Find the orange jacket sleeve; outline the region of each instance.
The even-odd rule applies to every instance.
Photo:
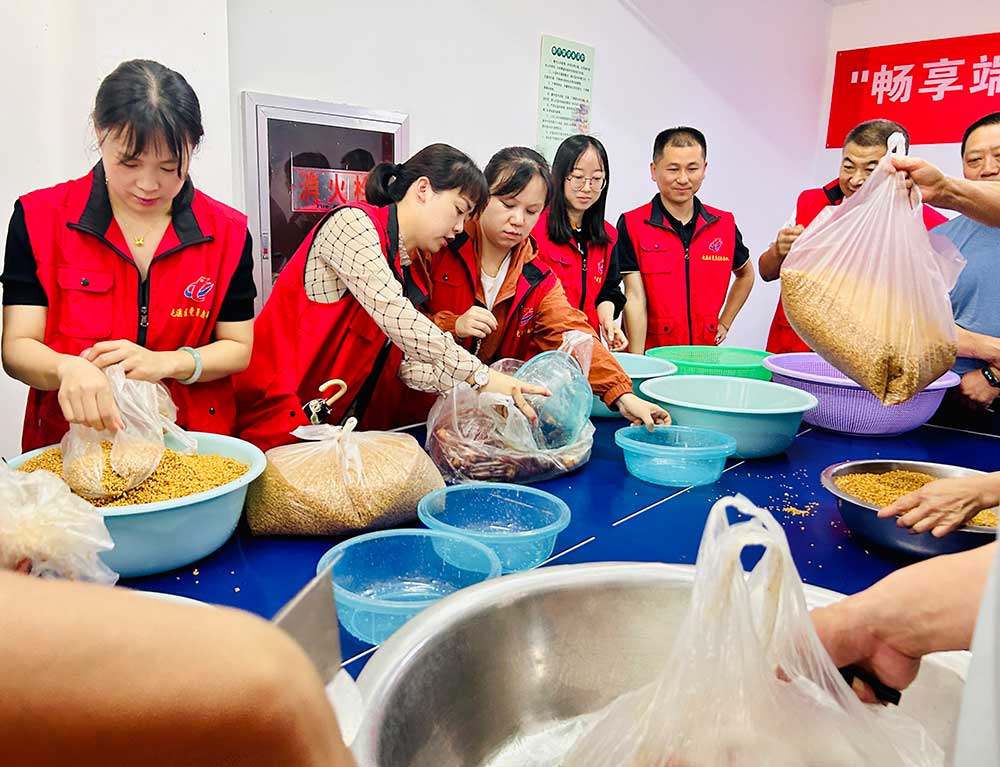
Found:
[[[583,312],[570,306],[561,283],[557,282],[540,303],[534,329],[534,340],[542,351],[558,349],[563,341],[563,334],[568,331],[576,330],[588,333],[595,339],[592,360],[588,378],[594,392],[609,406],[622,395],[632,392],[631,380],[608,350],[601,343]]]

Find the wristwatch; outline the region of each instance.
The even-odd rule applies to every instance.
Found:
[[[982,374],[992,387],[1000,389],[1000,379],[995,375],[990,367],[986,366],[981,369]]]
[[[482,364],[475,372],[473,375],[473,382],[471,386],[474,391],[479,391],[489,383],[490,375],[490,369],[486,364]]]

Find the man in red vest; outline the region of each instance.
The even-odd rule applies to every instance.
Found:
[[[707,166],[707,146],[704,134],[693,127],[680,127],[663,130],[655,139],[650,173],[660,192],[649,202],[619,218],[616,251],[626,291],[625,322],[630,352],[641,354],[648,348],[669,345],[715,345],[722,342],[753,287],[754,273],[747,250],[732,213],[705,206],[696,196],[705,178]]]
[[[778,280],[782,263],[794,242],[819,213],[828,205],[837,205],[860,189],[887,151],[888,138],[895,132],[903,133],[909,150],[909,136],[905,128],[898,123],[880,118],[860,123],[849,132],[844,141],[839,177],[820,188],[805,190],[798,197],[794,219],[779,231],[775,240],[759,258],[760,276],[766,281]],[[767,342],[767,350],[774,353],[805,352],[811,351],[789,324],[779,297]],[[931,207],[923,205],[923,218],[926,226],[929,230],[948,219]]]

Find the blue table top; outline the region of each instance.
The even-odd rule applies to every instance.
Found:
[[[594,419],[597,429],[591,461],[578,472],[536,485],[566,500],[573,513],[571,524],[558,537],[550,563],[566,564],[601,561],[626,561],[694,563],[705,520],[714,501],[740,492],[759,506],[768,507],[783,524],[803,581],[844,593],[860,591],[910,560],[873,549],[853,538],[840,519],[835,499],[820,486],[819,475],[824,468],[840,461],[871,458],[925,460],[991,471],[1000,468],[1000,438],[929,426],[892,438],[860,438],[805,428],[785,454],[766,459],[730,462],[720,481],[712,485],[686,489],[668,488],[640,481],[626,472],[621,450],[613,442],[614,431],[624,425],[621,419]],[[243,522],[227,543],[214,554],[185,568],[154,576],[123,581],[127,587],[175,594],[217,604],[241,608],[269,618],[314,576],[317,560],[342,537],[254,537]],[[356,675],[374,648],[341,631],[342,650],[348,670]],[[809,512],[805,514],[786,512],[788,508]]]

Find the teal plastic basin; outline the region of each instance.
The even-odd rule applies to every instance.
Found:
[[[736,442],[731,436],[715,431],[682,426],[657,426],[650,432],[643,426],[630,426],[617,430],[614,441],[622,448],[627,469],[634,476],[644,481],[667,486],[681,487],[706,485],[716,482],[722,475],[727,457],[736,451]]]
[[[817,406],[818,400],[809,393],[784,385],[747,378],[717,376],[679,375],[646,381],[639,386],[643,394],[667,409],[676,425],[697,427],[730,434],[737,442],[736,456],[742,458],[766,457],[782,452],[792,443],[801,423],[803,414]]]
[[[621,352],[612,352],[615,358],[632,381],[634,393],[640,396],[639,383],[654,378],[672,375],[677,372],[678,368],[675,364],[667,360],[644,355]],[[620,414],[609,409],[600,398],[594,395],[591,417],[619,417]]]
[[[131,578],[164,572],[189,564],[214,552],[226,542],[235,529],[240,518],[249,483],[261,474],[265,466],[264,454],[256,446],[237,438],[209,433],[189,432],[197,441],[197,453],[222,455],[249,465],[248,471],[237,479],[214,489],[172,500],[103,509],[105,524],[115,544],[112,550],[100,554],[103,561],[123,578]],[[14,469],[49,447],[31,451],[9,461],[9,465]]]

